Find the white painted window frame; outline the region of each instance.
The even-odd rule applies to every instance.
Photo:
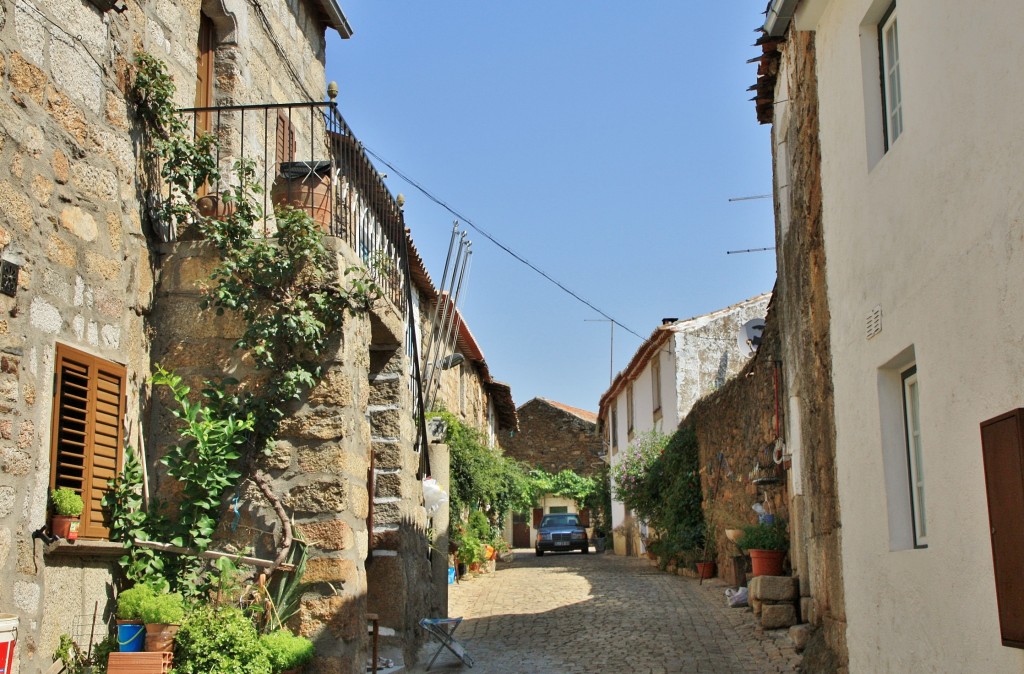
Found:
[[[901,71],[900,72],[899,38],[896,7],[895,1],[887,11],[879,24],[879,52],[881,72],[884,139],[886,152],[902,134],[904,130]]]
[[[901,372],[903,396],[903,410],[909,481],[911,500],[914,548],[927,548],[926,506],[924,472],[924,456],[921,437],[920,406],[920,391],[916,365]]]

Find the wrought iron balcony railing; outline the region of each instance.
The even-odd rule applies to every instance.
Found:
[[[254,228],[254,236],[272,237],[276,230],[275,207],[288,205],[305,210],[327,235],[341,238],[356,253],[382,288],[386,297],[404,314],[405,306],[405,232],[402,211],[333,102],[239,105],[181,110],[197,134],[212,133],[216,139],[217,164],[222,175],[218,183],[198,189],[200,214],[216,218],[226,207],[218,196],[239,182],[234,168],[239,160],[247,160],[254,165],[264,217]],[[167,239],[177,238],[176,232],[167,232]]]

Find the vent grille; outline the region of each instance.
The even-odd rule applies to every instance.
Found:
[[[881,332],[882,328],[882,324],[881,320],[882,316],[882,310],[880,305],[876,305],[867,315],[866,320],[866,338],[869,340]]]

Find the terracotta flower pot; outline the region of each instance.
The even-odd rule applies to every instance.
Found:
[[[783,575],[783,563],[785,556],[785,551],[779,550],[766,550],[752,549],[747,551],[750,555],[752,563],[752,576],[779,576]]]
[[[71,516],[53,515],[51,521],[51,530],[54,535],[72,542],[77,539],[80,521],[80,517],[76,516]]]
[[[696,562],[698,577],[702,579],[709,579],[715,577],[717,570],[716,562]]]
[[[174,639],[181,625],[175,624],[146,624],[145,652],[170,652],[174,650]]]

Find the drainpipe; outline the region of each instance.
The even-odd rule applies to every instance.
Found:
[[[768,10],[765,23],[763,29],[770,37],[780,37],[784,35],[794,17],[796,8],[800,0],[772,0]]]

